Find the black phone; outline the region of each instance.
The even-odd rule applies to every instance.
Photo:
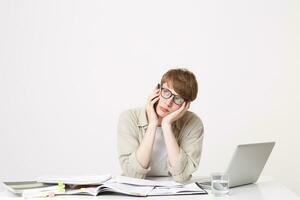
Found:
[[[160,89],[160,84],[158,83],[156,87],[156,89]]]
[[[154,104],[154,109],[156,113],[156,109],[158,102],[158,101]],[[156,87],[156,89],[160,89],[160,84],[158,83]]]

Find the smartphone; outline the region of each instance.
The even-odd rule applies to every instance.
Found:
[[[160,84],[158,83],[156,87],[156,89],[160,89]]]
[[[158,101],[154,104],[154,109],[156,113],[156,109],[158,102]],[[158,83],[156,87],[156,89],[160,89],[160,84]]]

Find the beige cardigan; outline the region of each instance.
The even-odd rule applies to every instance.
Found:
[[[173,128],[173,132],[180,148],[179,156],[175,166],[172,167],[168,164],[168,168],[175,181],[182,182],[190,179],[192,173],[197,170],[201,156],[203,136],[203,125],[201,119],[195,114],[189,111],[187,111],[180,119],[173,123],[172,128]],[[146,113],[146,109],[144,108],[137,108],[124,111],[120,116],[118,126],[118,157],[123,173],[123,175],[138,178],[145,178],[149,170],[150,172],[150,167],[146,169],[140,165],[136,158],[136,152],[148,127],[148,123]]]

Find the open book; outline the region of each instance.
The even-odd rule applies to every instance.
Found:
[[[47,196],[47,191],[49,189],[48,196],[61,195],[76,195],[76,194],[97,196],[105,192],[109,192],[133,196],[146,196],[169,195],[196,194],[208,194],[198,183],[181,184],[174,181],[169,181],[149,180],[139,179],[122,176],[111,177],[110,175],[96,175],[94,176],[88,176],[65,178],[51,178],[45,179],[45,177],[38,179],[34,184],[41,184],[38,189],[29,187],[21,192],[17,193],[15,189],[13,190],[11,189],[9,190],[24,197],[32,197]],[[11,188],[13,186],[8,182],[4,182],[6,186]]]

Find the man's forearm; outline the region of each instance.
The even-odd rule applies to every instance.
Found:
[[[136,156],[138,161],[145,169],[149,167],[150,159],[152,151],[152,149],[155,137],[156,130],[156,126],[149,125],[149,126],[136,153]]]
[[[165,142],[168,154],[169,160],[169,162],[171,166],[175,166],[176,163],[179,155],[180,149],[175,137],[173,133],[172,128],[170,124],[163,124],[162,126]]]

